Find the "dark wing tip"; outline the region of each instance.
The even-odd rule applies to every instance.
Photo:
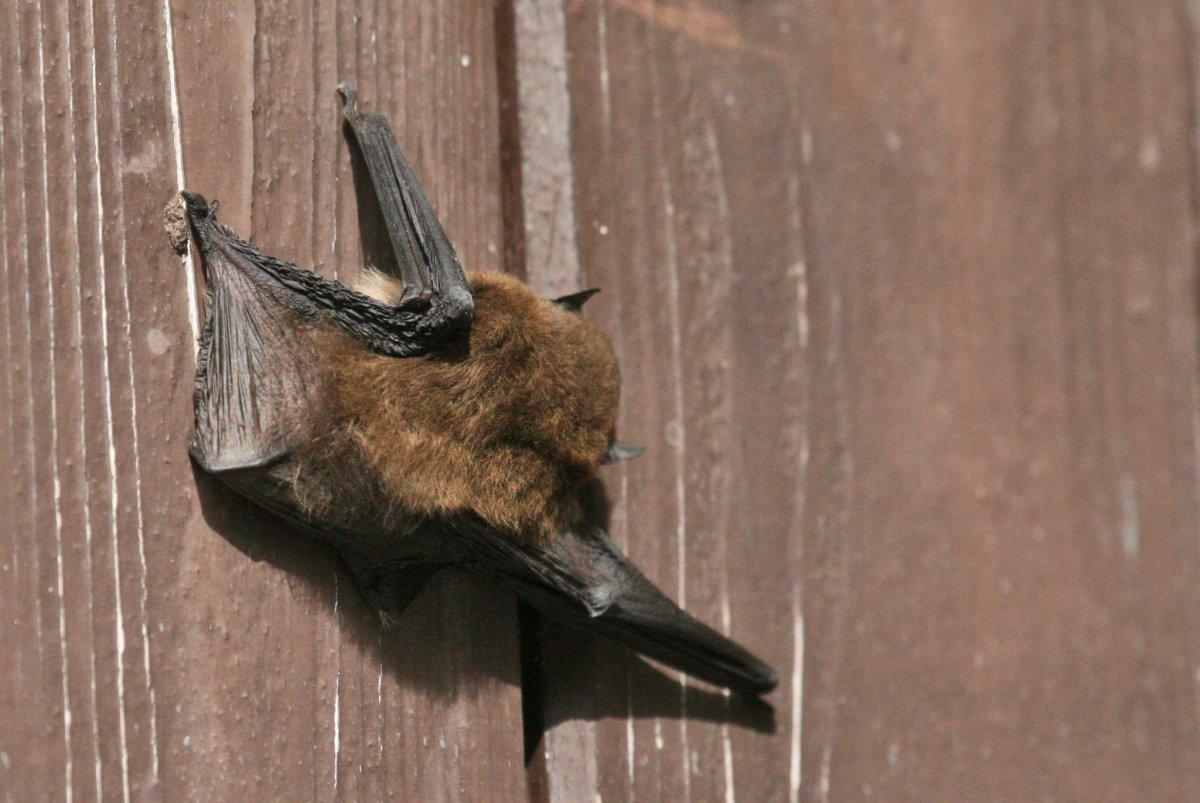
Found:
[[[564,529],[546,549],[521,544],[508,535],[464,521],[456,530],[469,557],[465,562],[469,567],[506,585],[534,606],[565,623],[612,637],[649,657],[707,682],[752,695],[764,694],[774,689],[780,680],[777,672],[743,647],[685,612],[653,585],[613,544],[602,527],[595,525]]]
[[[343,113],[358,144],[395,256],[400,278],[406,288],[395,310],[406,320],[413,342],[413,353],[422,353],[469,329],[474,319],[474,303],[470,287],[458,258],[413,170],[404,157],[386,115],[358,111],[356,104],[357,94],[352,86],[344,83],[337,88],[343,104]]]
[[[773,666],[765,665],[765,672],[762,676],[762,684],[761,688],[763,693],[768,693],[775,690],[779,684],[780,676],[779,672]]]
[[[756,659],[754,665],[743,668],[744,676],[747,681],[746,690],[759,694],[767,694],[775,690],[778,686],[780,678],[779,672],[772,667]]]

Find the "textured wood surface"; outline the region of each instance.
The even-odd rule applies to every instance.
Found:
[[[841,799],[1190,799],[1200,784],[1197,385],[1195,4],[610,0],[507,0],[498,3],[0,0],[0,766],[2,799],[810,800]],[[387,112],[468,268],[516,270],[545,293],[602,286],[586,312],[615,338],[626,381],[619,432],[650,451],[636,462],[606,469],[615,536],[650,577],[693,612],[744,642],[784,673],[770,710],[728,697],[592,638],[522,615],[510,596],[446,577],[418,598],[396,632],[381,636],[332,556],[195,475],[187,459],[196,302],[188,270],[166,247],[159,210],[180,184],[221,200],[221,216],[268,251],[338,276],[374,259],[382,234],[362,219],[333,86],[355,82],[363,105]],[[522,708],[534,732],[522,761]]]
[[[1188,36],[1181,7],[1085,3],[1002,10],[979,4],[942,4],[934,17],[915,7],[869,14],[828,13],[807,42],[803,105],[812,122],[808,243],[813,291],[814,398],[814,479],[839,493],[813,497],[804,555],[806,630],[805,788],[818,795],[937,793],[952,796],[1179,799],[1194,795],[1200,763],[1196,747],[1197,585],[1195,247]]]
[[[364,103],[389,113],[466,263],[499,268],[498,132],[491,8],[456,4],[342,4],[316,9],[307,3],[13,2],[3,5],[4,368],[5,409],[4,716],[0,718],[0,788],[9,799],[403,799],[524,798],[515,606],[511,598],[447,579],[426,593],[396,630],[382,637],[333,557],[194,474],[186,455],[194,349],[186,268],[165,246],[160,209],[180,184],[222,200],[222,217],[267,250],[330,274],[362,264],[353,179],[334,88],[340,79],[358,84]]]
[[[796,42],[778,26],[794,21],[786,8],[760,5],[737,14],[735,6],[665,5],[609,2],[567,4],[565,31],[580,286],[603,287],[590,311],[615,338],[625,381],[620,436],[649,447],[644,458],[609,470],[616,536],[646,573],[690,611],[730,633],[784,672],[773,715],[707,688],[687,683],[619,650],[549,626],[543,637],[546,787],[551,799],[768,799],[788,796],[792,762],[792,665],[796,654],[804,468],[807,432],[804,270],[799,216],[799,128],[792,72],[754,49]]]
[[[1181,4],[762,3],[605,1],[566,4],[574,191],[582,283],[605,287],[593,311],[616,336],[627,376],[623,433],[652,447],[645,458],[611,476],[621,533],[635,559],[698,614],[725,626],[784,670],[773,736],[737,724],[738,712],[707,709],[700,690],[670,690],[637,662],[566,635],[543,650],[546,784],[555,799],[764,799],[943,798],[1185,799],[1198,783],[1196,696],[1197,637],[1195,260],[1189,21]]]

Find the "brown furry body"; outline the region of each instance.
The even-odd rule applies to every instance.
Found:
[[[476,316],[467,341],[422,357],[399,359],[376,354],[339,329],[318,327],[309,331],[320,367],[324,414],[309,424],[311,448],[296,456],[298,479],[321,476],[320,482],[298,482],[298,497],[305,499],[302,487],[340,487],[350,499],[376,495],[388,501],[394,524],[446,513],[472,512],[493,526],[540,543],[578,519],[577,487],[594,474],[612,441],[619,393],[619,373],[610,343],[581,317],[537,296],[523,283],[502,274],[471,274]],[[401,287],[374,274],[358,288],[386,303],[394,302]],[[309,513],[317,513],[335,500],[309,497]],[[374,492],[345,486],[370,484]]]

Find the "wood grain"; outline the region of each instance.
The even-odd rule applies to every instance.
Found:
[[[333,86],[346,79],[360,88],[362,104],[388,113],[465,260],[481,266],[495,260],[499,230],[495,100],[490,18],[483,9],[362,7],[312,14],[308,3],[260,3],[242,16],[253,19],[252,36],[234,34],[241,63],[252,65],[253,77],[241,74],[251,106],[217,96],[222,87],[208,83],[206,66],[217,57],[200,31],[188,36],[190,14],[220,28],[223,4],[181,6],[177,20],[180,97],[211,98],[212,103],[181,106],[184,132],[204,130],[216,141],[250,142],[251,170],[239,174],[253,186],[232,191],[251,200],[249,209],[231,210],[249,219],[242,229],[264,248],[331,273],[356,270],[361,263],[352,177]],[[328,556],[295,549],[255,538],[241,543],[286,570],[245,578],[246,625],[258,619],[264,591],[275,596],[282,615],[272,622],[273,649],[255,650],[258,667],[241,670],[247,679],[276,675],[277,697],[285,716],[245,720],[246,736],[232,739],[229,746],[269,738],[280,747],[274,777],[262,777],[261,790],[315,788],[318,794],[412,799],[455,796],[472,789],[503,800],[523,793],[518,741],[511,736],[519,729],[513,602],[449,578],[421,597],[399,630],[383,639]],[[185,179],[190,186],[225,172],[220,150],[193,149],[184,141]],[[292,653],[298,666],[295,681],[277,672],[278,655]],[[304,576],[312,589],[297,606],[293,574]],[[236,715],[235,704],[217,701],[211,707],[216,716]],[[217,108],[234,124],[226,130],[208,116]],[[302,684],[309,688],[298,700],[291,687]],[[244,555],[229,553],[245,569]]]
[[[942,6],[935,17],[907,8],[867,16],[831,7],[808,52],[814,60],[804,94],[813,122],[809,251],[815,306],[814,345],[831,356],[814,380],[814,407],[833,416],[813,448],[814,464],[845,489],[812,509],[817,527],[804,552],[813,720],[805,722],[806,787],[814,794],[982,794],[993,797],[1187,797],[1196,777],[1194,698],[1196,591],[1194,444],[1195,327],[1187,40],[1179,13],[1165,5],[1143,15],[1122,4],[1045,5],[1015,15],[964,5]]]
[[[798,142],[787,94],[778,92],[779,73],[771,62],[698,44],[659,18],[688,24],[698,10],[645,4],[569,3],[566,20],[577,230],[584,285],[603,287],[590,312],[615,338],[625,377],[621,437],[650,446],[644,458],[609,472],[615,534],[643,570],[690,611],[747,644],[790,676],[803,440],[805,355],[800,344],[800,245],[789,204],[789,172]],[[590,720],[595,779],[590,793],[608,799],[729,799],[741,794],[757,800],[788,793],[789,681],[777,695],[774,719],[712,689],[680,681],[610,645],[587,643],[572,633],[544,639],[546,716],[552,731]],[[579,799],[556,791],[553,779],[575,777],[569,767],[584,761],[561,750],[547,754],[551,799]],[[700,19],[736,27],[727,8],[712,7]],[[775,24],[777,12],[753,10],[742,18]]]
[[[6,800],[175,799],[962,799],[1189,799],[1200,782],[1195,670],[1200,663],[1197,455],[1196,198],[1196,4],[625,0],[508,0],[494,4],[213,0],[0,0],[0,644],[0,797]],[[181,184],[221,201],[221,217],[268,251],[342,278],[378,258],[378,224],[359,210],[357,184],[333,89],[342,79],[357,85],[363,106],[386,111],[468,268],[516,270],[546,294],[602,286],[586,312],[613,336],[626,378],[619,434],[651,448],[639,461],[606,469],[614,535],[650,577],[693,612],[759,652],[784,674],[770,712],[643,661],[621,648],[529,616],[520,650],[513,598],[448,576],[421,595],[396,631],[381,636],[334,557],[195,474],[187,458],[197,289],[161,234],[160,208]],[[532,761],[522,766],[522,705],[534,735]]]
[[[1195,373],[1188,31],[1182,11],[1165,4],[1146,16],[1119,4],[910,4],[664,3],[600,0],[566,4],[577,229],[585,282],[606,288],[593,310],[616,335],[627,378],[622,432],[652,445],[646,458],[609,479],[632,556],[695,613],[727,627],[785,670],[773,737],[739,726],[730,713],[698,722],[696,694],[653,685],[629,657],[571,640],[543,645],[545,719],[595,722],[587,757],[547,753],[549,779],[591,762],[599,768],[592,791],[606,798],[990,797],[1186,797],[1196,780],[1193,669],[1196,664],[1195,507]]]
[[[223,200],[222,216],[268,250],[331,274],[363,264],[353,178],[333,89],[340,79],[359,83],[364,102],[391,114],[463,257],[476,267],[498,267],[500,231],[496,96],[490,10],[483,8],[376,8],[288,3],[45,3],[5,3],[3,108],[4,304],[5,477],[13,506],[5,540],[4,631],[7,641],[0,788],[10,799],[352,798],[451,799],[470,793],[503,800],[524,797],[513,599],[448,578],[423,596],[397,631],[382,637],[334,558],[195,475],[186,455],[194,349],[187,271],[164,244],[160,209],[180,183]]]

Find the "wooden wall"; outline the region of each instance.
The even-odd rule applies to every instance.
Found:
[[[1189,799],[1200,789],[1200,422],[1197,404],[1197,12],[1195,3],[758,0],[353,0],[0,0],[0,794],[5,799],[406,800]],[[606,474],[617,539],[671,596],[775,663],[784,679],[765,707],[730,697],[531,614],[505,594],[448,576],[421,595],[395,632],[380,634],[333,556],[196,475],[186,456],[195,335],[194,266],[170,253],[159,222],[162,205],[181,185],[221,200],[222,217],[266,250],[338,277],[364,260],[349,158],[333,89],[343,79],[358,86],[364,106],[388,112],[468,268],[514,270],[545,293],[602,286],[587,312],[613,336],[626,376],[620,431],[649,453]]]

